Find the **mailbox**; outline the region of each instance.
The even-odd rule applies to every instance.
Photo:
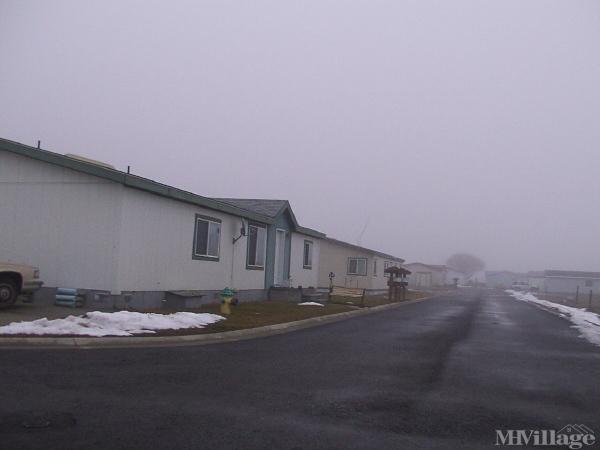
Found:
[[[384,273],[389,274],[388,283],[388,292],[389,302],[394,301],[405,300],[406,296],[406,290],[408,283],[408,276],[412,273],[405,268],[392,266],[384,270]]]

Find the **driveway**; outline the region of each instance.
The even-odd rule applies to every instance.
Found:
[[[559,429],[570,423],[583,423],[600,434],[600,349],[581,339],[566,320],[500,293],[464,289],[452,294],[396,309],[278,336],[239,342],[193,347],[142,349],[0,350],[0,448],[124,448],[293,449],[342,448],[370,449],[409,448],[494,448],[496,429]]]

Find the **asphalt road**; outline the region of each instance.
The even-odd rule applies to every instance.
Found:
[[[496,429],[559,429],[570,423],[582,423],[595,430],[600,439],[600,349],[582,340],[566,320],[527,304],[487,291],[463,290],[453,294],[383,312],[292,333],[241,342],[190,347],[142,349],[0,350],[0,449],[37,448],[103,448],[152,449],[195,448],[218,449],[326,449],[494,448]]]

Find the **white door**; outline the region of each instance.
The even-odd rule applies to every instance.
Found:
[[[285,251],[286,231],[277,228],[276,233],[275,263],[274,274],[275,284],[282,287],[285,283],[286,279],[284,271],[285,257]]]

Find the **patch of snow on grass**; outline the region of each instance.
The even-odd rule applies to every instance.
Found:
[[[323,307],[324,305],[320,303],[316,302],[304,302],[297,305],[302,306],[319,306]]]
[[[17,334],[40,335],[66,335],[107,336],[128,336],[144,333],[154,333],[159,330],[193,328],[201,328],[225,318],[221,316],[208,313],[179,312],[170,314],[141,313],[124,311],[109,313],[94,311],[81,316],[70,316],[61,319],[49,320],[45,318],[33,321],[14,322],[5,326],[0,326],[0,334],[11,335]]]
[[[511,290],[506,290],[507,293],[519,300],[529,302],[545,308],[550,309],[556,312],[561,316],[569,320],[573,323],[573,327],[577,329],[581,332],[581,336],[585,338],[592,343],[600,346],[600,317],[596,314],[583,308],[576,308],[555,303],[537,298],[533,294]]]

